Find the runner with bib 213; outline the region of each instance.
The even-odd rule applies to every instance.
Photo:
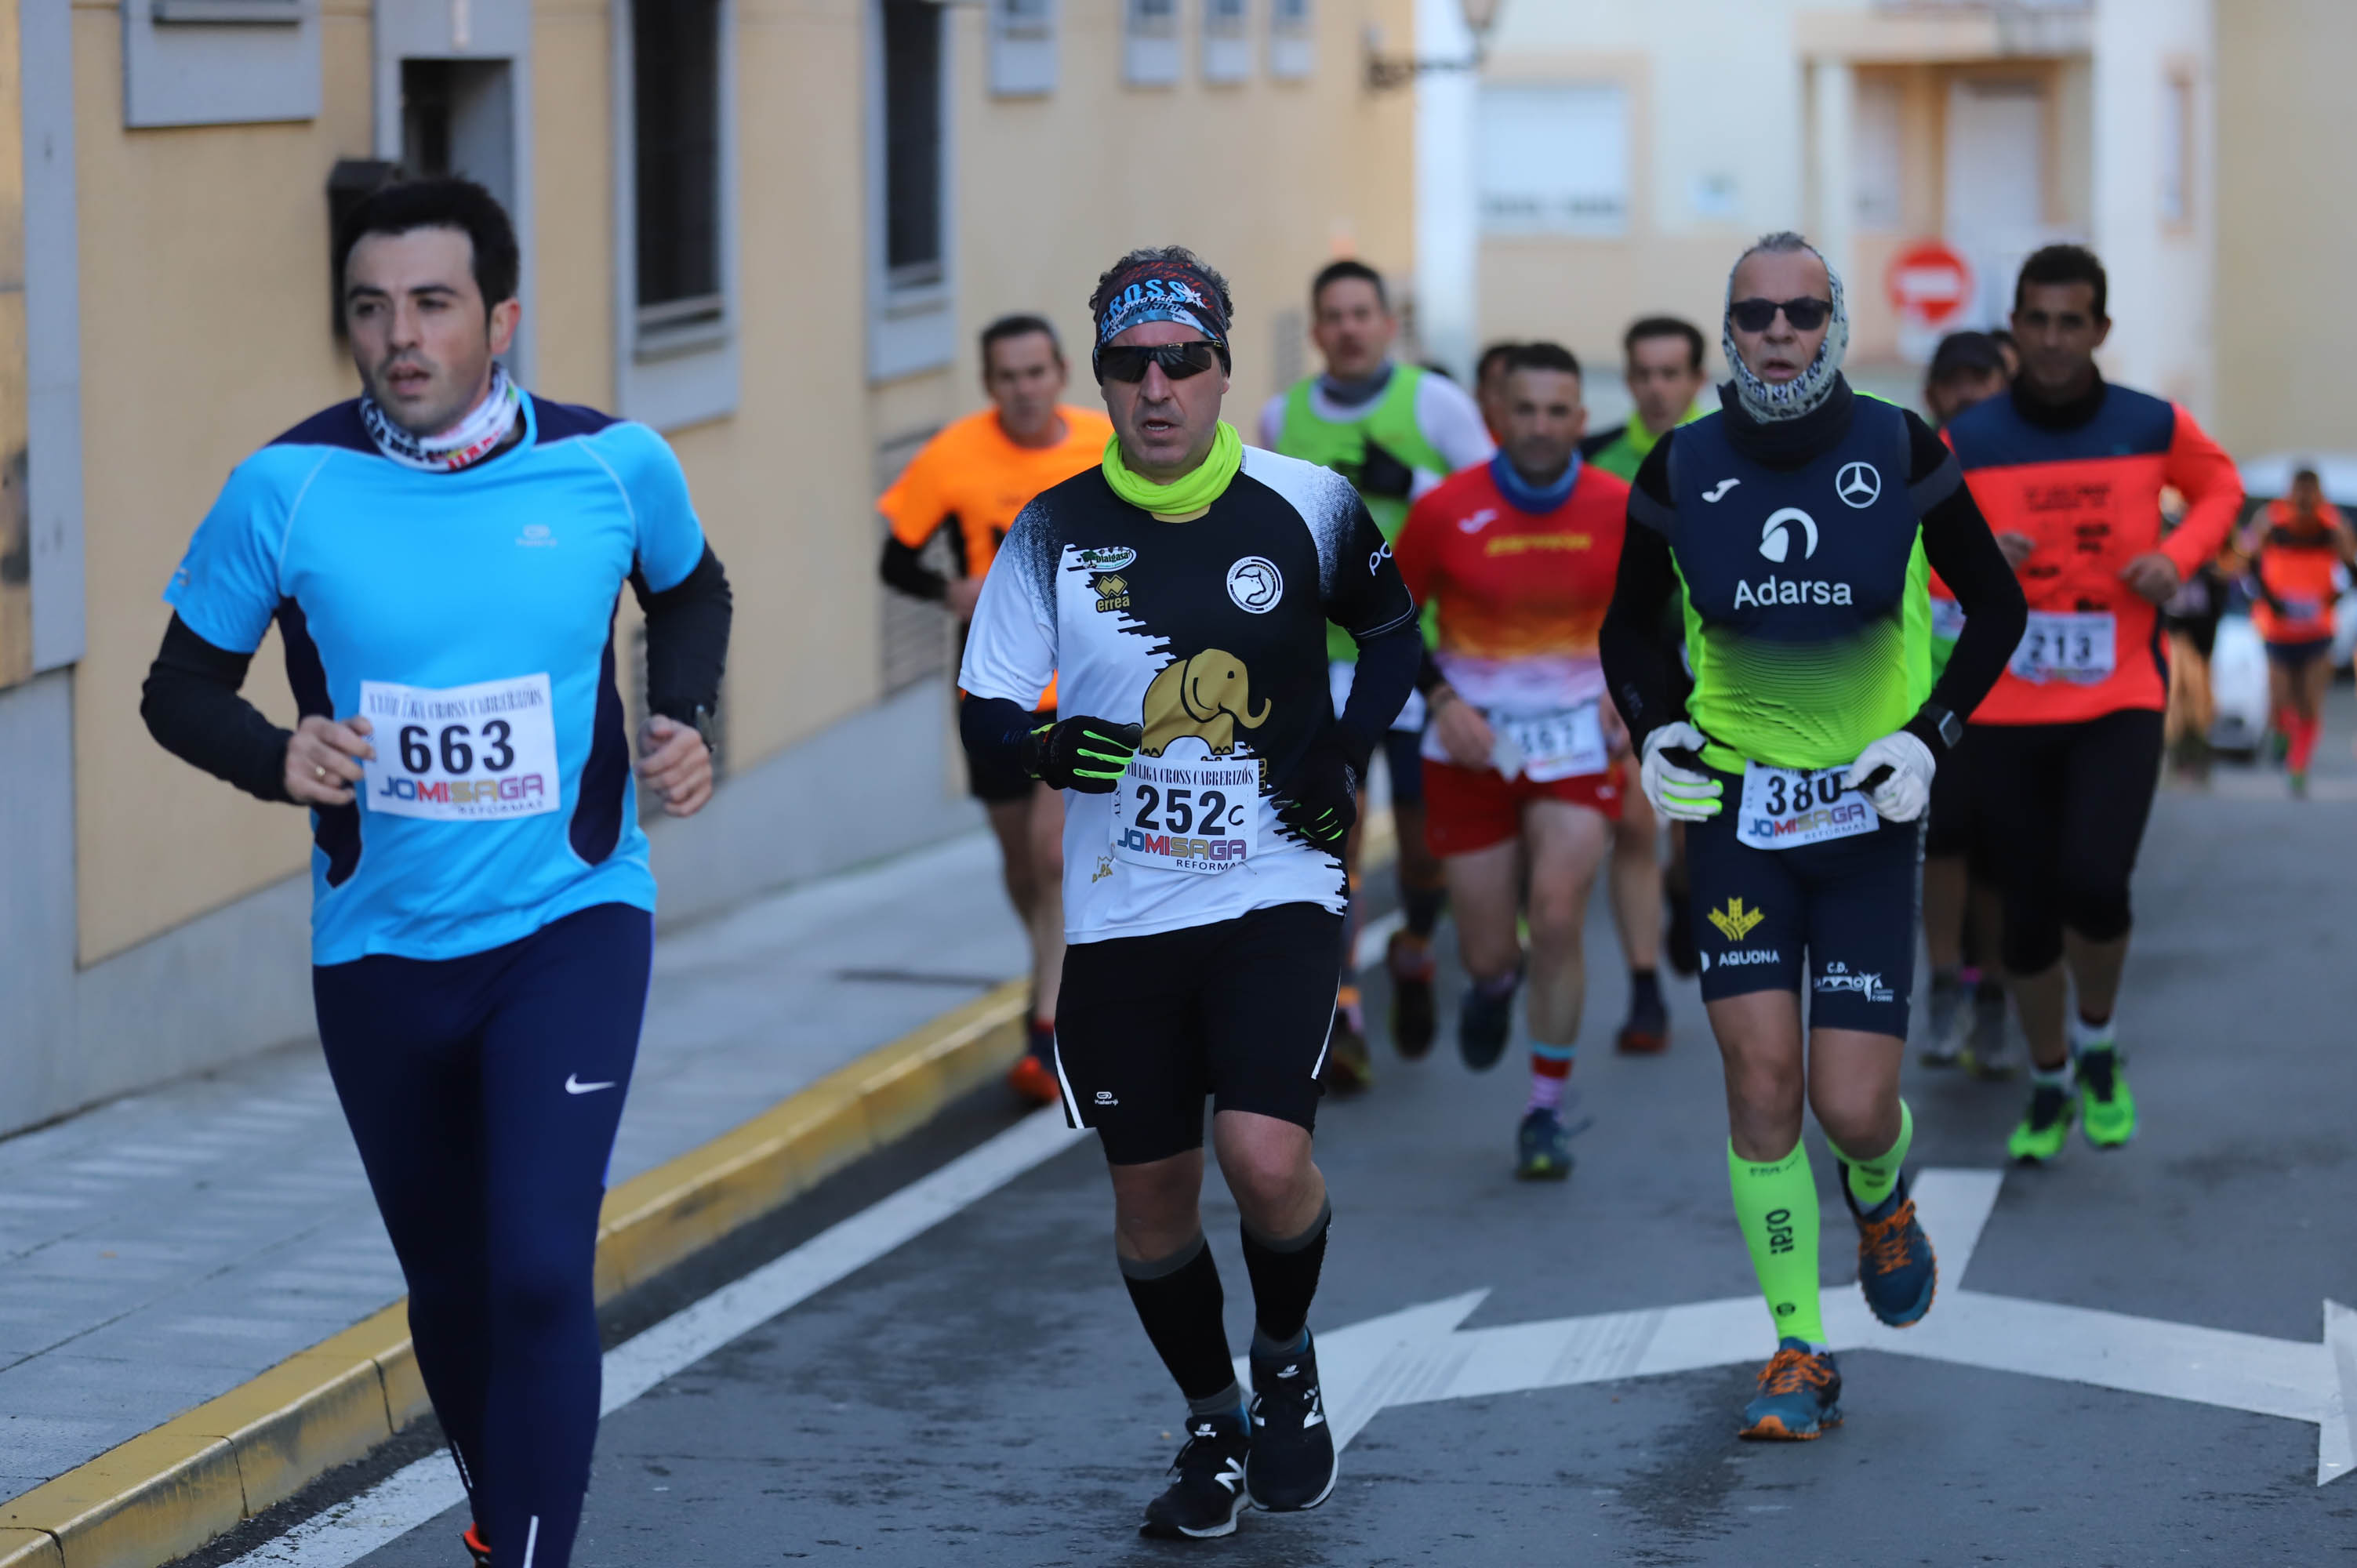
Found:
[[[1728,1167],[1737,1212],[1771,1313],[1777,1344],[1740,1430],[1752,1438],[1812,1438],[1840,1420],[1839,1380],[1819,1306],[1817,1195],[1802,1134],[1804,1101],[1832,1145],[1859,1234],[1860,1283],[1869,1307],[1886,1325],[1910,1325],[1930,1310],[1937,1272],[1903,1177],[1912,1121],[1899,1090],[1913,964],[1921,825],[1938,757],[2000,671],[2023,623],[2022,596],[1945,447],[1912,413],[1853,393],[1840,371],[1848,332],[1840,279],[1800,236],[1780,232],[1747,251],[1730,275],[1722,346],[1732,372],[1718,412],[1663,435],[1639,471],[1602,651],[1609,688],[1638,742],[1642,789],[1663,814],[1686,821],[1704,996],[1724,1059],[1730,1122]],[[1932,682],[1927,574],[1936,566],[1969,615],[1944,673]],[[1682,582],[1695,685],[1681,712],[1658,622]]]

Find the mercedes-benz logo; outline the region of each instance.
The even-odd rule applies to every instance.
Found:
[[[1845,503],[1854,508],[1862,509],[1874,505],[1880,498],[1882,483],[1878,468],[1865,461],[1853,461],[1841,468],[1836,477],[1836,493]]]

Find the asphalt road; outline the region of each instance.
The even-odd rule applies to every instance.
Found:
[[[2315,1423],[1864,1349],[1843,1356],[1847,1425],[1811,1445],[1746,1445],[1733,1435],[1753,1365],[1384,1409],[1349,1448],[1332,1501],[1308,1516],[1248,1515],[1230,1541],[1178,1546],[1137,1541],[1134,1522],[1174,1449],[1180,1406],[1135,1321],[1111,1259],[1108,1193],[1093,1144],[1081,1144],[676,1376],[607,1419],[576,1563],[587,1568],[780,1563],[1104,1565],[1210,1559],[1251,1565],[1437,1563],[2315,1563],[2357,1560],[2357,1480],[2318,1487]],[[2121,1027],[2145,1126],[2130,1148],[2101,1155],[2079,1142],[2053,1167],[2007,1173],[1964,1283],[1971,1290],[2316,1344],[2324,1297],[2357,1303],[2357,1144],[2347,1021],[2357,1004],[2350,867],[2357,863],[2357,789],[2296,804],[2266,777],[2222,776],[2213,793],[2164,792],[2139,873],[2139,929]],[[1525,1187],[1510,1180],[1512,1130],[1524,1090],[1519,1057],[1480,1078],[1463,1069],[1448,1037],[1426,1062],[1402,1064],[1381,1044],[1373,1091],[1326,1108],[1318,1141],[1337,1217],[1315,1323],[1322,1332],[1486,1285],[1469,1328],[1749,1294],[1754,1283],[1727,1203],[1717,1061],[1691,983],[1674,986],[1674,1045],[1661,1059],[1615,1058],[1608,1044],[1624,996],[1618,957],[1599,905],[1587,1049],[1574,1079],[1595,1119],[1567,1186]],[[1920,1166],[1996,1168],[2023,1091],[1909,1067]],[[1215,1187],[1205,1206],[1239,1349],[1250,1326],[1232,1206]],[[449,1568],[461,1517],[453,1513],[363,1558],[373,1568]],[[1853,1291],[1854,1267],[1831,1163],[1812,1129],[1826,1221],[1828,1295]],[[2320,772],[2351,777],[2345,703]],[[1763,1358],[1771,1344],[1764,1306],[1739,1354]]]

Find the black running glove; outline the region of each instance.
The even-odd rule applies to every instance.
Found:
[[[1340,852],[1357,818],[1355,799],[1361,769],[1340,741],[1329,735],[1316,741],[1272,802],[1278,822],[1311,846]]]
[[[1143,736],[1142,726],[1083,715],[1040,726],[1030,732],[1022,745],[1025,771],[1053,788],[1093,794],[1113,794]]]

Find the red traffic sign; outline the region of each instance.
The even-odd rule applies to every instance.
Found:
[[[1962,255],[1939,240],[1911,242],[1892,260],[1886,278],[1890,303],[1911,323],[1926,328],[1938,327],[1962,313],[1973,296],[1974,278],[1970,264]]]

